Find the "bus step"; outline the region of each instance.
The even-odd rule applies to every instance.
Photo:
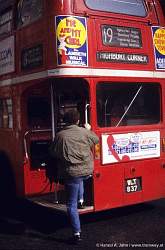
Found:
[[[50,208],[57,211],[62,213],[67,214],[67,211],[65,198],[64,191],[59,191],[58,194],[58,203],[55,202],[55,196],[54,192],[46,194],[38,195],[34,196],[26,197],[26,199],[32,202],[45,207]],[[93,212],[94,208],[95,207],[91,206],[84,205],[84,208],[78,210],[79,214],[90,212]]]

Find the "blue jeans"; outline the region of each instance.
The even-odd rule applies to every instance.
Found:
[[[79,217],[77,205],[79,190],[79,188],[82,194],[82,187],[84,191],[83,185],[83,181],[88,179],[91,176],[86,176],[84,177],[74,178],[66,179],[65,183],[65,187],[67,202],[67,209],[68,213],[71,223],[73,229],[73,233],[77,233],[81,232],[80,220]]]
[[[82,200],[80,201],[82,202],[83,201],[84,189],[84,183],[82,180],[79,184],[78,195],[78,201]]]

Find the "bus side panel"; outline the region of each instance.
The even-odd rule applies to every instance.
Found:
[[[52,190],[50,190],[50,183],[48,179],[47,179],[45,174],[45,170],[33,171],[29,171],[30,167],[29,163],[28,163],[26,164],[25,165],[24,173],[25,179],[25,195],[40,194],[47,193],[51,191],[55,191],[54,190],[54,186],[53,184]]]
[[[142,183],[143,195],[143,201],[152,200],[164,197],[165,195],[165,168],[163,168],[163,163],[160,161],[162,160],[152,160],[144,162],[143,171],[143,179]]]
[[[123,206],[123,181],[124,177],[123,164],[119,164],[115,166],[114,165],[108,166],[104,166],[99,169],[94,171],[94,203],[95,211],[102,210],[115,207],[122,206]]]

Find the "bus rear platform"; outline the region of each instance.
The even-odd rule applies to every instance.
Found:
[[[51,192],[46,194],[42,194],[33,196],[30,196],[26,197],[26,199],[32,202],[42,206],[45,207],[50,208],[57,211],[62,213],[67,214],[66,202],[65,195],[65,191],[63,190],[61,190],[57,192],[57,202],[56,199],[55,192]],[[82,209],[78,209],[79,214],[91,212],[95,211],[94,210],[94,206],[88,204],[90,204],[87,199],[84,204],[84,208]]]

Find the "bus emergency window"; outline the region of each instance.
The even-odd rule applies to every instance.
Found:
[[[0,127],[3,128],[13,128],[12,110],[12,103],[11,99],[0,99]]]
[[[10,6],[6,8],[0,12],[0,37],[1,37],[11,32],[12,18],[12,7]]]
[[[51,125],[51,102],[49,97],[32,97],[27,100],[27,104],[28,122],[28,126],[31,127],[50,127]]]
[[[34,21],[41,17],[42,13],[43,5],[43,0],[19,0],[17,4],[16,19],[16,29],[17,29],[28,24],[29,24]]]
[[[160,121],[160,89],[158,84],[119,83],[101,82],[97,84],[96,92],[97,100],[97,123],[99,127],[111,127],[126,126],[143,125],[158,124]]]
[[[85,0],[85,2],[86,6],[90,9],[99,11],[110,12],[114,13],[130,15],[134,16],[145,17],[146,15],[146,10],[144,5],[143,0],[105,0],[99,1],[101,0],[94,0],[96,1],[90,0]]]

